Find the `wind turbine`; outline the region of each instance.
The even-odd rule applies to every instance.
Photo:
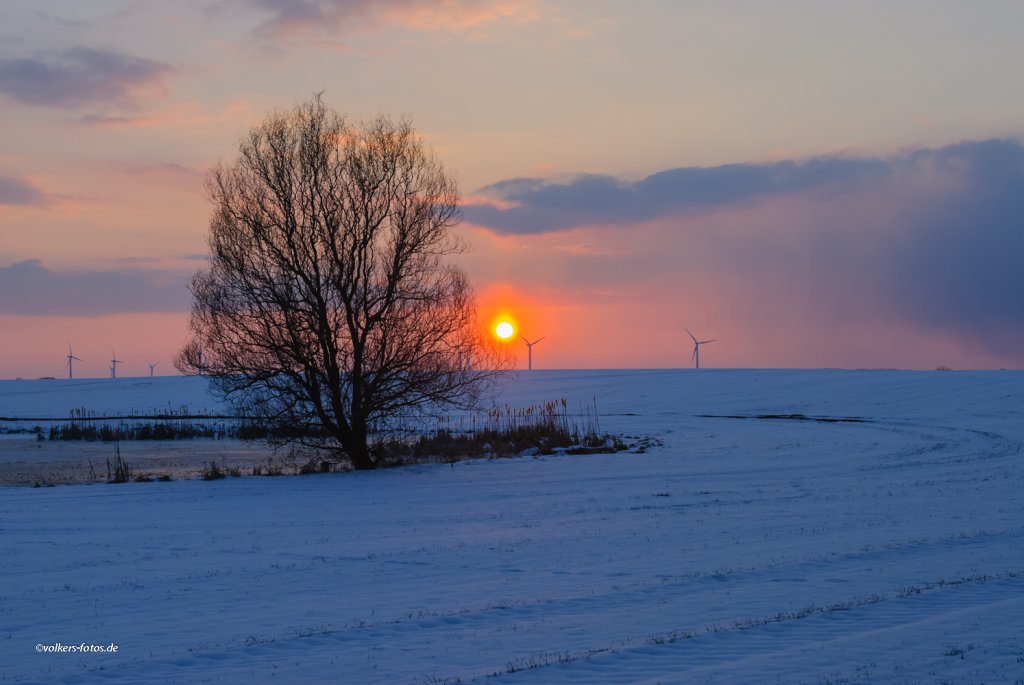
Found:
[[[149,367],[150,371],[150,378],[153,378],[154,374],[154,370],[155,368],[159,363],[160,362],[152,363],[151,363],[147,361],[148,362],[146,362]]]
[[[69,381],[73,379],[73,360],[82,361],[83,360],[73,355],[73,354],[70,342],[69,343],[69,352],[67,356],[67,365],[69,376]]]
[[[705,344],[715,342],[717,339],[712,339],[700,341],[687,329],[686,329],[694,343],[694,348],[692,358],[695,362],[695,368],[699,370],[699,346]]]
[[[116,355],[112,349],[111,370],[111,378],[116,380],[116,367],[118,363],[122,363],[124,361],[116,359]]]
[[[526,337],[521,335],[527,346],[528,350],[528,370],[532,370],[532,347],[536,344],[542,340],[547,336],[543,336],[532,342],[527,339]]]

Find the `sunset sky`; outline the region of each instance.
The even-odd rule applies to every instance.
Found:
[[[322,90],[326,103],[354,118],[408,115],[457,180],[464,197],[462,233],[473,249],[460,258],[477,291],[484,321],[509,310],[527,338],[546,337],[534,349],[534,368],[690,367],[692,344],[685,329],[717,341],[700,349],[705,367],[1024,368],[1024,41],[1024,3],[1014,0],[721,1],[481,0],[5,0],[0,5],[0,378],[63,376],[69,340],[77,357],[76,376],[107,376],[112,349],[123,362],[118,374],[173,373],[172,358],[186,337],[189,275],[204,262],[209,206],[202,187],[207,169],[234,156],[239,137],[274,108],[288,108]],[[519,340],[519,367],[526,367],[526,348]]]

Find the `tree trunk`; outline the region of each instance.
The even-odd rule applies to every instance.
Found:
[[[355,470],[371,470],[376,468],[376,464],[371,457],[367,446],[364,444],[356,447],[348,453],[349,458]]]
[[[345,450],[351,462],[352,466],[355,470],[370,470],[375,469],[377,465],[371,456],[368,444],[366,426],[354,421],[352,433],[352,438],[349,444],[345,446]]]

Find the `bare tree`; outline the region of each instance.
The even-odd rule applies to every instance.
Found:
[[[230,164],[221,163],[209,175],[206,186],[214,208],[210,225],[208,266],[195,275],[190,286],[194,298],[189,338],[176,362],[180,371],[206,375],[235,408],[265,420],[280,436],[331,452],[357,469],[373,469],[379,463],[370,446],[371,431],[397,416],[428,415],[472,405],[485,385],[509,365],[507,360],[476,324],[474,295],[464,273],[447,259],[465,248],[449,230],[459,221],[458,192],[454,182],[407,121],[394,122],[384,117],[354,126],[316,97],[290,110],[274,113],[240,140],[238,157]]]

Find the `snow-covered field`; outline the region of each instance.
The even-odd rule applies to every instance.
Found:
[[[602,430],[655,438],[663,444],[644,453],[511,459],[317,476],[0,489],[0,681],[75,683],[1024,683],[1024,372],[728,371],[532,371],[510,381],[499,400],[517,406],[566,396],[571,407],[597,400]],[[158,379],[120,388],[95,380],[70,392],[64,382],[0,382],[0,416],[62,415],[76,405],[113,411],[185,402],[199,409],[204,392],[194,379]],[[37,652],[37,645],[118,645],[117,653]],[[771,414],[857,421],[738,418]]]

